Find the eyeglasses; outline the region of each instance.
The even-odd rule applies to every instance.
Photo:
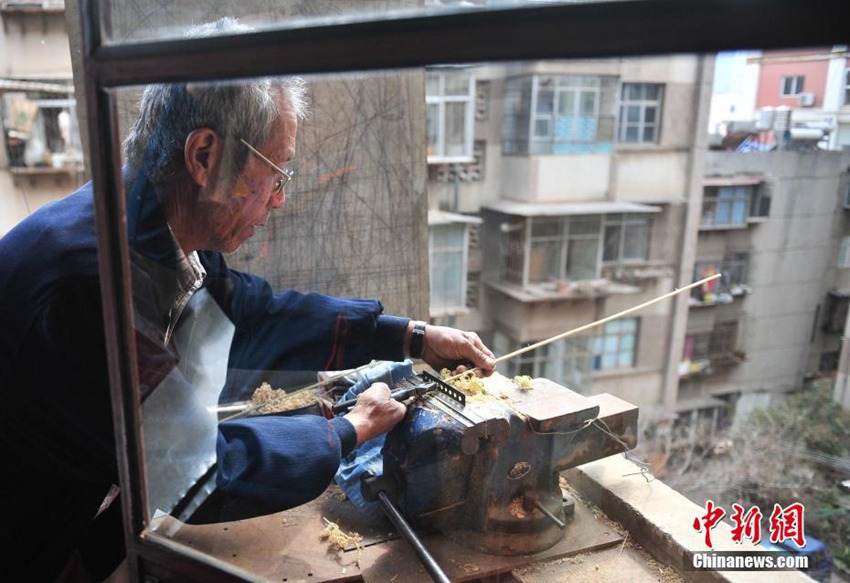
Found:
[[[287,183],[293,179],[295,173],[293,170],[283,169],[280,168],[255,148],[242,138],[240,138],[240,142],[277,172],[281,175],[275,183],[275,193],[278,194],[282,193]]]

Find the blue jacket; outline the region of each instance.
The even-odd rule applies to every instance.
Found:
[[[4,511],[0,543],[13,560],[0,568],[14,579],[54,577],[73,549],[102,559],[104,576],[122,554],[119,503],[92,520],[111,485],[118,482],[98,276],[91,183],[73,194],[39,209],[0,240],[0,504]],[[221,253],[200,252],[200,259],[208,273],[204,285],[236,327],[227,368],[243,374],[230,374],[221,396],[224,401],[247,397],[258,379],[244,371],[322,370],[350,368],[374,359],[402,360],[402,340],[408,319],[384,315],[379,301],[347,299],[292,291],[274,292],[263,278],[229,269]],[[300,505],[318,496],[332,480],[341,460],[357,443],[353,426],[343,418],[259,416],[219,424],[217,484],[222,491],[259,500],[266,512]],[[138,180],[126,199],[136,318],[165,327],[173,285],[164,274],[173,273],[174,247],[152,187]],[[157,378],[172,369],[179,355],[136,331],[142,393],[155,390]]]

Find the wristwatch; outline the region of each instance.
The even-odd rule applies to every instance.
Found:
[[[424,347],[424,343],[426,323],[422,321],[415,321],[410,343],[410,356],[415,359],[421,359]]]

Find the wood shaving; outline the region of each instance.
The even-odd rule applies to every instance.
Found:
[[[312,405],[317,401],[316,393],[312,391],[301,391],[287,394],[285,390],[281,389],[273,389],[267,382],[263,382],[260,387],[255,390],[252,396],[252,404],[257,408],[255,412],[261,414],[291,411]]]
[[[323,519],[326,523],[326,527],[319,535],[319,540],[328,540],[335,549],[344,551],[349,546],[355,546],[357,550],[357,559],[355,563],[358,568],[360,568],[363,548],[361,535],[355,532],[346,533],[340,528],[338,524],[323,517]]]
[[[453,376],[449,369],[442,369],[440,373],[441,379],[447,382],[456,388],[462,391],[466,394],[472,396],[480,395],[486,392],[483,381],[471,371],[465,373],[461,376],[448,382],[448,379]]]
[[[533,389],[533,381],[531,377],[527,375],[518,375],[513,377],[513,381],[521,390],[525,391]]]

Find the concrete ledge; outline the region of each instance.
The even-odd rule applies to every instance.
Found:
[[[687,581],[745,583],[771,581],[793,583],[813,582],[811,578],[799,571],[773,571],[751,572],[729,571],[691,571],[691,558],[693,553],[707,550],[703,534],[693,528],[694,518],[704,515],[705,509],[692,502],[659,480],[653,478],[648,482],[640,473],[640,467],[621,456],[617,455],[576,467],[564,473],[571,487],[598,507],[610,518],[620,523],[629,533],[630,537],[658,561],[677,570]],[[731,526],[721,521],[712,531],[712,543],[717,551],[748,551],[763,550],[747,540],[739,544],[732,541]]]

